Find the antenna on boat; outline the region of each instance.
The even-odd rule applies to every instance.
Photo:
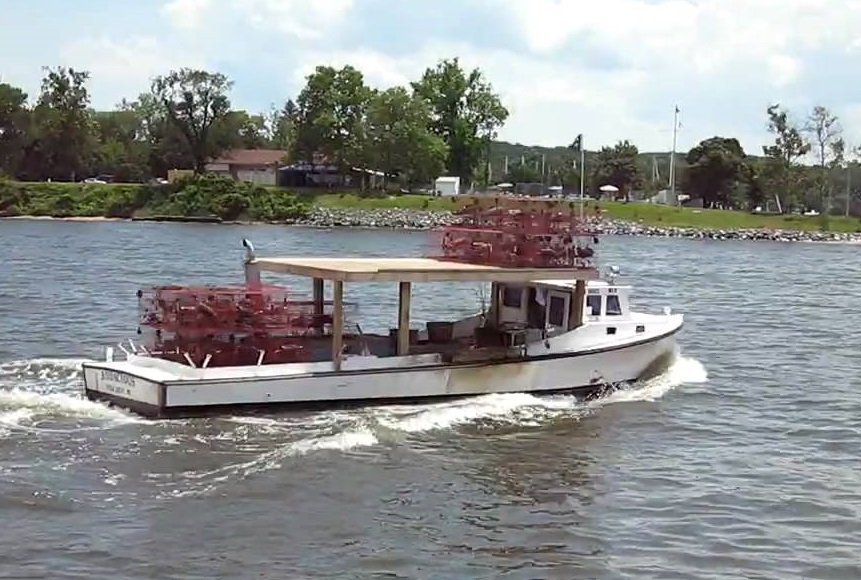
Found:
[[[254,248],[253,244],[246,238],[242,238],[242,244],[246,249],[246,262],[250,262],[255,259]]]

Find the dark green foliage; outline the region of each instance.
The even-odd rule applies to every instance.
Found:
[[[686,159],[689,167],[686,173],[686,190],[695,197],[701,198],[708,207],[719,205],[727,208],[741,206],[746,199],[750,199],[749,191],[752,174],[742,147],[736,139],[716,136],[701,142],[690,150]]]
[[[310,207],[295,195],[283,190],[238,182],[223,177],[203,176],[168,185],[145,185],[54,183],[45,182],[25,183],[0,180],[0,215],[29,215],[63,217],[99,216],[125,218],[136,216],[217,216],[225,220],[290,221],[306,215]]]

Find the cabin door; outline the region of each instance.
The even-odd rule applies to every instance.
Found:
[[[571,297],[571,293],[551,290],[547,293],[545,310],[545,318],[548,328],[563,331],[568,330],[569,313]]]

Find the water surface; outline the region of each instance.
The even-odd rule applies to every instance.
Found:
[[[251,237],[261,254],[324,254],[419,255],[427,248],[425,233],[302,229],[284,227],[0,220],[0,520],[0,576],[67,578],[276,578],[363,577],[502,578],[861,578],[861,461],[861,412],[858,313],[852,302],[861,292],[861,268],[855,246],[605,238],[600,248],[603,265],[619,264],[639,309],[658,311],[666,304],[687,315],[679,359],[665,375],[600,401],[581,403],[565,396],[493,395],[434,405],[151,422],[81,399],[80,361],[102,356],[103,346],[135,335],[136,289],[149,283],[241,282],[242,237]],[[476,286],[418,285],[413,310],[419,321],[474,311]],[[389,285],[355,285],[347,287],[347,299],[361,302],[362,321],[382,330],[396,320],[397,288]]]

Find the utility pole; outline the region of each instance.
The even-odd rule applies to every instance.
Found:
[[[679,204],[676,196],[675,179],[675,159],[677,140],[678,119],[680,110],[676,104],[674,111],[673,133],[672,150],[669,167],[669,180],[671,196],[674,203]]]

